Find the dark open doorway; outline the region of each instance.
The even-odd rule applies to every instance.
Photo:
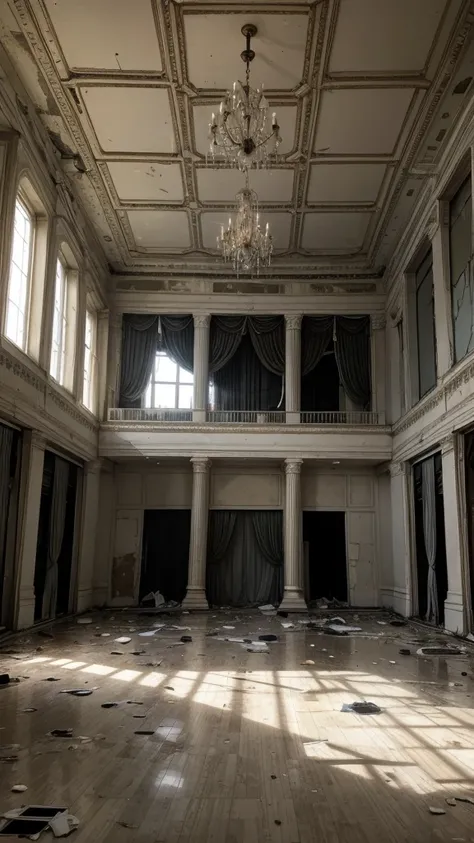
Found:
[[[159,591],[167,601],[173,600],[179,603],[184,599],[187,587],[191,515],[190,509],[182,510],[162,509],[164,510],[145,510],[144,517],[142,557],[139,597],[140,601],[149,593]]]
[[[56,456],[51,451],[45,451],[41,495],[34,582],[35,598],[35,621],[42,619],[43,601],[45,586],[50,536],[54,473]],[[67,614],[70,609],[71,574],[72,570],[75,526],[77,479],[77,466],[69,462],[64,523],[64,531],[59,556],[57,561],[58,575],[57,597],[55,612],[56,616]]]
[[[464,436],[465,468],[466,503],[468,546],[469,579],[470,585],[470,616],[469,631],[473,632],[474,626],[474,618],[473,614],[474,600],[474,432],[470,432]]]
[[[17,533],[21,459],[21,432],[6,425],[0,424],[0,470],[1,474],[0,483],[1,508],[0,515],[0,628],[11,628],[13,622],[15,557]]]
[[[434,460],[435,486],[436,557],[435,564],[439,618],[439,625],[444,625],[444,602],[446,598],[448,585],[446,551],[443,488],[441,454],[436,454],[428,459]],[[422,461],[414,466],[414,504],[416,555],[416,566],[418,593],[418,614],[420,618],[426,619],[428,600],[428,572],[429,568],[426,550],[423,523],[423,500]]]
[[[303,516],[303,541],[307,547],[306,554],[308,566],[308,598],[310,602],[321,598],[336,599],[342,602],[348,602],[345,524],[345,511],[304,511]]]

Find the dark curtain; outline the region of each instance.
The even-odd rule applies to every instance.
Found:
[[[301,378],[301,411],[306,412],[337,412],[340,408],[340,381],[332,341],[331,341],[317,366],[310,372]]]
[[[334,317],[304,316],[302,322],[301,353],[301,372],[302,376],[306,376],[317,366],[329,344],[333,333],[333,329]]]
[[[354,404],[363,409],[370,408],[371,392],[370,365],[370,322],[369,317],[345,317],[337,316],[336,320],[335,343],[335,354],[341,382],[346,393]]]
[[[285,329],[284,318],[281,316],[253,316],[248,319],[249,327],[249,331],[253,346],[260,361],[270,372],[281,377],[285,374]]]
[[[194,336],[194,321],[192,315],[174,315],[172,316],[160,316],[159,321],[159,333],[158,338],[159,348],[166,352],[170,359],[189,372],[193,372]]]
[[[219,411],[268,411],[277,409],[281,398],[282,386],[282,378],[269,371],[260,361],[255,351],[249,335],[247,334],[242,338],[239,348],[232,358],[225,366],[214,373],[214,393],[215,409]]]
[[[137,406],[150,380],[156,353],[158,338],[158,317],[154,315],[143,315],[125,314],[123,319],[120,391],[120,407]]]
[[[253,512],[249,511],[235,511],[230,513],[234,518],[225,517],[221,512],[211,511],[210,516],[206,591],[210,606],[249,606],[281,602],[283,591],[283,546],[282,513],[278,511]],[[220,548],[221,554],[218,562],[212,562],[212,554],[216,548]],[[218,527],[213,527],[216,520]]]
[[[210,334],[209,371],[211,374],[218,371],[230,361],[235,354],[240,344],[242,337],[246,330],[247,321],[247,317],[239,315],[232,315],[228,316],[211,316]]]
[[[145,510],[144,516],[142,560],[139,596],[140,600],[151,592],[161,591],[166,601],[173,600],[179,603],[185,598],[187,585],[191,514],[190,510]]]

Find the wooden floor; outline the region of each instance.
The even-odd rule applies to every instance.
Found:
[[[94,616],[92,625],[62,624],[52,627],[53,639],[34,633],[0,644],[0,665],[13,676],[24,677],[18,684],[0,687],[0,756],[18,754],[17,763],[0,763],[0,812],[25,804],[66,805],[81,823],[74,837],[76,843],[209,843],[347,843],[429,843],[433,841],[474,841],[474,803],[447,804],[445,799],[474,793],[474,681],[472,648],[465,657],[431,658],[398,655],[402,645],[414,652],[429,636],[417,627],[397,628],[361,618],[362,633],[341,639],[300,627],[287,631],[281,627],[282,618],[229,612],[205,616],[188,614],[165,618],[166,628],[151,637],[138,636],[160,619],[120,613]],[[247,652],[246,645],[219,640],[219,636],[256,636],[269,632],[279,635],[266,654]],[[341,712],[342,704],[366,699],[377,703],[384,711],[374,717]],[[76,688],[95,689],[91,696],[73,697],[59,691]],[[48,731],[73,728],[73,739],[49,737]],[[129,632],[132,641],[124,646],[113,640]],[[13,784],[27,784],[27,793],[11,793]],[[429,806],[444,808],[446,815],[431,815]],[[122,703],[116,708],[101,708],[109,700]],[[192,635],[192,643],[180,644],[181,635]],[[192,629],[170,629],[172,623]],[[136,735],[139,730],[151,731],[153,735]],[[205,636],[217,627],[218,637]]]

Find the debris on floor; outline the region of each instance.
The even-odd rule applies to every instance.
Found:
[[[160,608],[165,604],[165,600],[163,595],[158,591],[154,592],[151,592],[144,596],[141,601],[141,605],[149,604],[153,604],[155,608]]]
[[[68,689],[66,690],[60,690],[59,693],[62,694],[66,694],[74,696],[89,696],[93,693],[93,689]]]
[[[263,614],[269,616],[276,615],[277,611],[275,607],[271,604],[265,604],[263,605],[258,607],[259,611]]]
[[[77,618],[77,624],[86,625],[92,624],[92,618],[87,616],[83,616],[85,617],[81,617]]]
[[[447,645],[443,647],[437,646],[424,646],[418,649],[415,653],[419,656],[459,656],[465,654],[465,650]]]
[[[382,709],[376,704],[368,701],[364,701],[362,702],[355,702],[351,704],[343,704],[341,711],[344,712],[351,712],[363,715],[376,714],[381,713]]]
[[[430,806],[428,811],[432,814],[437,815],[443,815],[447,812],[444,809]]]
[[[73,735],[73,731],[72,727],[67,729],[54,729],[47,734],[53,737],[66,738],[71,738]]]
[[[21,793],[25,792],[28,788],[26,785],[22,784],[16,784],[12,786],[11,791],[17,793]]]
[[[130,642],[132,638],[123,636],[124,637],[121,637],[114,639],[115,643],[124,644],[126,644]]]

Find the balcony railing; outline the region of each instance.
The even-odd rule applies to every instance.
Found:
[[[237,425],[242,424],[263,425],[275,425],[294,424],[299,414],[280,411],[213,411],[206,412],[206,421],[195,419],[198,424],[209,424]],[[189,423],[193,422],[193,410],[141,408],[110,408],[108,412],[108,422],[130,422]],[[333,425],[374,426],[383,424],[383,420],[377,412],[367,411],[314,411],[314,412],[300,412],[300,423],[308,425]]]
[[[192,422],[193,418],[193,410],[171,409],[139,408],[110,408],[108,412],[108,421],[149,422],[172,422],[176,423],[183,422]]]
[[[350,411],[346,412],[334,411],[306,411],[300,413],[300,420],[302,424],[321,425],[331,424],[340,425],[344,424],[351,425],[377,425],[381,423],[377,412],[367,411]]]

